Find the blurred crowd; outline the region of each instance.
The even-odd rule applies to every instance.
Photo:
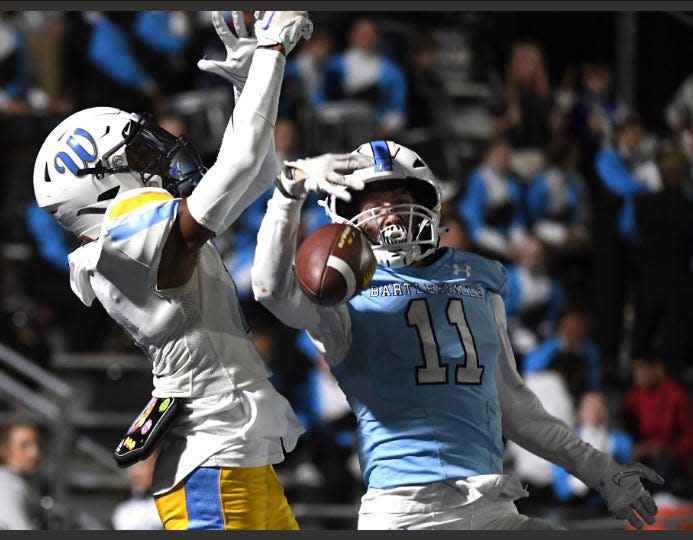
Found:
[[[573,85],[555,85],[542,43],[530,37],[510,43],[502,65],[468,67],[475,52],[451,26],[426,33],[408,18],[316,13],[314,35],[288,58],[275,134],[277,155],[284,160],[330,151],[347,151],[372,138],[390,138],[417,150],[441,179],[443,244],[501,260],[507,266],[509,291],[506,303],[511,340],[521,373],[549,411],[575,428],[584,439],[625,463],[638,460],[651,466],[667,480],[663,490],[680,501],[693,499],[693,333],[693,74],[661,108],[668,129],[654,133],[616,90],[613,65],[603,58],[581,58]],[[196,69],[198,58],[222,58],[225,54],[210,24],[209,12],[5,12],[0,14],[0,136],[5,151],[0,156],[6,193],[1,203],[0,342],[50,369],[52,354],[68,352],[133,352],[132,344],[99,307],[85,308],[69,291],[67,255],[77,244],[34,204],[31,182],[35,151],[51,128],[73,110],[100,105],[154,113],[159,123],[174,134],[187,133],[209,166],[213,160],[234,101],[231,86]],[[250,207],[232,229],[215,241],[239,290],[258,348],[274,373],[272,381],[290,401],[308,429],[298,448],[278,470],[291,502],[355,502],[363,491],[354,448],[355,419],[323,360],[304,335],[282,325],[253,300],[249,279],[257,232],[270,191]],[[509,443],[507,450],[508,468],[531,486],[532,504],[599,509],[600,498],[566,472]],[[315,200],[304,207],[304,235],[328,221]]]

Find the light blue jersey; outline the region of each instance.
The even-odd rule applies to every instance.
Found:
[[[368,488],[388,488],[405,485],[414,485],[484,474],[502,474],[503,447],[500,409],[495,378],[495,371],[501,347],[489,293],[494,291],[504,297],[507,291],[506,272],[501,263],[467,253],[447,249],[437,261],[426,267],[378,268],[370,286],[349,302],[353,343],[347,357],[332,370],[359,421],[361,467]]]

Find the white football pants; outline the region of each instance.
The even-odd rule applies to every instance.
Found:
[[[462,480],[458,485],[443,482],[421,486],[413,486],[383,490],[370,490],[363,496],[358,523],[358,530],[418,530],[431,529],[464,530],[497,530],[514,529],[537,530],[564,530],[562,526],[537,518],[532,518],[519,513],[512,500],[527,493],[519,486],[495,483],[501,487],[495,493],[477,494],[475,501],[465,504],[472,493]]]

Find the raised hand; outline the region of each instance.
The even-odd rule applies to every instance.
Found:
[[[350,190],[361,190],[364,186],[363,181],[350,176],[355,170],[374,165],[372,157],[352,153],[348,154],[325,154],[311,158],[307,158],[285,163],[285,165],[304,172],[298,175],[299,178],[303,177],[303,189],[307,192],[325,192],[347,201],[351,200]]]
[[[240,92],[245,84],[254,52],[257,45],[257,38],[249,36],[243,20],[243,11],[232,11],[232,19],[238,38],[230,31],[220,11],[213,11],[212,16],[212,22],[217,34],[225,46],[226,60],[216,60],[202,59],[198,61],[198,68],[204,71],[218,75],[231,82],[235,89]]]
[[[284,54],[288,55],[301,38],[309,39],[313,30],[313,23],[309,20],[307,11],[255,11],[256,21],[254,27],[258,46],[265,46],[282,45],[284,50]]]

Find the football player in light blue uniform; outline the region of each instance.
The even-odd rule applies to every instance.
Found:
[[[503,436],[559,465],[599,491],[617,517],[643,526],[634,509],[650,524],[658,510],[639,478],[661,481],[657,474],[638,463],[626,468],[581,440],[569,427],[547,413],[519,376],[508,340],[503,300],[507,293],[506,271],[500,263],[465,252],[438,248],[440,198],[435,177],[416,153],[392,141],[374,141],[361,145],[349,159],[327,155],[286,163],[260,228],[252,275],[255,297],[288,325],[305,329],[330,366],[357,417],[361,468],[367,487],[359,512],[360,529],[435,529],[558,528],[553,524],[519,514],[512,500],[527,494],[516,477],[502,474]],[[291,268],[302,204],[307,191],[327,190],[324,206],[331,221],[356,224],[369,240],[379,264],[371,283],[351,300],[331,307],[313,304],[299,288]]]

